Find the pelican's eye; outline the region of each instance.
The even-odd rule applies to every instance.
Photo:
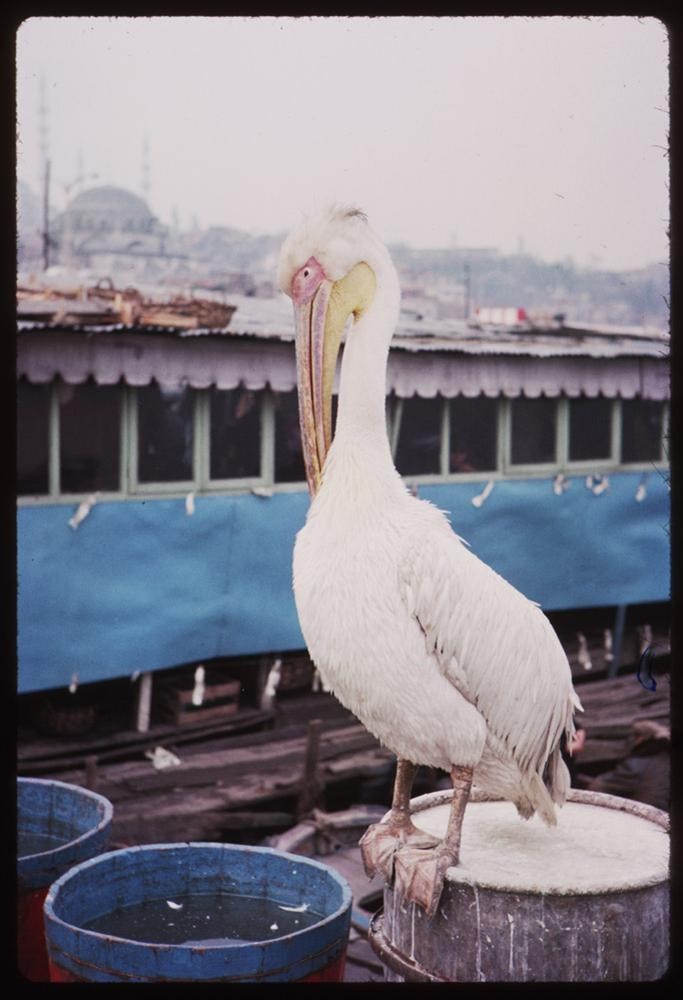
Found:
[[[296,304],[302,305],[311,301],[326,276],[322,266],[314,257],[310,257],[291,278],[291,286],[292,298]]]

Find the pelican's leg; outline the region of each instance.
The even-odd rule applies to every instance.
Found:
[[[414,826],[410,817],[410,799],[412,786],[418,766],[404,759],[398,759],[390,813],[386,820],[369,827],[360,841],[361,855],[366,873],[371,877],[379,870],[384,876],[386,881],[390,881],[393,873],[394,856],[399,847],[407,843],[413,846],[430,847],[439,841]]]
[[[445,838],[437,847],[427,851],[407,847],[397,855],[395,863],[395,889],[405,900],[418,903],[430,917],[435,913],[441,893],[447,868],[458,864],[459,859],[462,823],[471,788],[473,767],[455,766],[450,770],[453,787],[453,795]]]

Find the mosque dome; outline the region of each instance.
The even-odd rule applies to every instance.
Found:
[[[130,266],[134,257],[140,262],[160,255],[164,256],[168,230],[152,212],[144,199],[131,191],[112,185],[103,185],[82,191],[71,200],[66,209],[55,219],[52,229],[58,248],[59,261],[68,265],[114,268],[112,254],[118,261],[118,266]]]
[[[152,232],[156,227],[157,221],[143,198],[123,188],[107,185],[84,190],[71,200],[68,207],[69,223],[72,231],[92,230],[111,232]]]

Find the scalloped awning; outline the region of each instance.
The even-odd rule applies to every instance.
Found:
[[[241,383],[254,391],[268,386],[279,393],[294,389],[296,384],[294,349],[291,342],[240,337],[175,337],[149,332],[100,332],[89,334],[82,331],[24,329],[17,340],[17,372],[35,383],[45,383],[58,376],[71,385],[81,383],[92,377],[99,384],[114,384],[121,380],[132,386],[144,386],[154,379],[167,386],[189,385],[200,390],[212,386],[229,390]],[[417,394],[424,397],[486,394],[496,396],[581,395],[632,398],[637,395],[658,401],[669,398],[669,367],[666,358],[635,356],[601,357],[579,356],[478,355],[455,352],[392,350],[389,356],[386,390],[404,398]]]

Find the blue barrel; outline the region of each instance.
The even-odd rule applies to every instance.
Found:
[[[43,926],[43,903],[50,884],[71,867],[94,856],[107,847],[110,833],[113,807],[105,797],[65,782],[43,779],[19,778],[17,793],[18,969],[25,978],[36,981],[49,981],[48,965]]]
[[[321,862],[263,847],[210,843],[143,845],[110,852],[77,866],[53,883],[45,902],[46,937],[52,982],[169,982],[208,981],[231,982],[342,981],[352,906],[352,892],[344,879]],[[257,897],[273,901],[284,911],[311,911],[314,922],[304,928],[265,940],[211,940],[208,934],[190,942],[176,943],[142,940],[92,929],[89,925],[117,911],[160,900],[178,908],[177,900],[218,894],[249,901]]]

